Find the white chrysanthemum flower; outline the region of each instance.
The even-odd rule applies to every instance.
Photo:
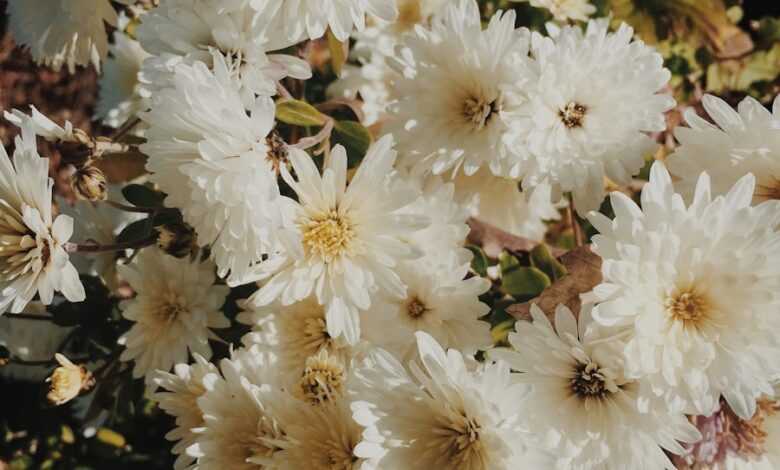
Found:
[[[780,221],[780,202],[770,201],[751,208],[756,178],[745,175],[727,194],[712,198],[708,176],[704,173],[699,179],[692,204],[687,208],[681,196],[674,192],[671,179],[662,163],[656,161],[651,170],[650,180],[641,193],[642,210],[627,196],[617,191],[610,196],[616,216],[614,221],[598,213],[591,213],[590,220],[600,233],[593,238],[595,251],[603,258],[603,283],[594,289],[595,297],[603,302],[595,307],[594,316],[601,324],[625,328],[628,337],[625,355],[628,377],[646,377],[651,394],[662,395],[670,405],[686,405],[690,414],[711,415],[722,395],[738,416],[748,419],[754,414],[758,396],[773,394],[771,382],[780,372],[780,363],[772,359],[780,354],[780,347],[776,333],[780,327],[777,311],[780,306],[780,235],[775,229]]]
[[[202,470],[254,470],[274,467],[273,458],[288,442],[285,429],[276,417],[283,411],[292,409],[301,404],[288,394],[279,391],[275,386],[272,355],[255,347],[234,352],[231,359],[223,359],[220,364],[222,375],[209,373],[202,379],[206,392],[197,399],[197,403],[203,414],[204,425],[196,430],[197,442],[186,450],[187,454],[197,459],[197,469]]]
[[[420,362],[410,362],[411,376],[392,355],[382,350],[376,350],[356,373],[365,389],[360,390],[353,406],[355,420],[371,429],[375,427],[379,433],[369,432],[364,436],[366,441],[387,448],[387,453],[380,462],[381,468],[404,469],[494,470],[521,468],[550,468],[543,465],[535,466],[525,445],[524,430],[518,426],[520,398],[527,388],[513,380],[506,365],[499,363],[486,363],[473,372],[469,370],[462,354],[453,348],[445,352],[427,333],[417,332],[417,339]]]
[[[406,289],[395,271],[399,261],[419,256],[417,250],[402,238],[430,223],[426,216],[403,213],[403,209],[417,198],[418,193],[398,190],[408,187],[400,183],[392,169],[396,157],[391,136],[387,136],[372,145],[347,187],[347,158],[345,148],[335,146],[321,175],[312,158],[303,151],[291,148],[289,157],[297,177],[295,181],[284,166],[281,170],[285,181],[297,193],[298,201],[283,198],[288,210],[289,225],[279,234],[285,248],[257,267],[258,279],[270,278],[252,298],[254,305],[268,305],[278,297],[285,306],[303,299],[315,292],[319,303],[326,306],[326,316],[329,335],[336,337],[342,336],[350,344],[356,343],[360,337],[358,310],[368,309],[377,291],[396,297],[404,297]]]
[[[53,181],[48,177],[49,159],[39,157],[36,146],[36,138],[32,126],[22,125],[22,136],[16,138],[13,165],[4,148],[0,150],[0,314],[8,310],[19,314],[37,293],[45,306],[52,302],[55,291],[60,291],[71,303],[85,300],[85,292],[77,272],[64,248],[73,233],[73,219],[66,215],[60,215],[55,218],[52,214],[52,195]]]
[[[279,470],[375,470],[379,468],[378,463],[385,451],[381,446],[364,438],[364,433],[376,433],[370,426],[367,431],[353,419],[349,399],[342,399],[332,403],[326,403],[319,406],[297,406],[285,412],[285,439],[289,441],[284,451],[275,454],[274,459],[276,466]]]
[[[251,301],[241,304],[247,309],[238,314],[237,321],[253,326],[253,332],[244,338],[246,343],[262,345],[273,350],[278,357],[279,369],[287,384],[298,383],[305,368],[307,359],[325,350],[331,358],[336,358],[343,366],[349,366],[353,350],[342,338],[334,338],[328,332],[325,309],[313,296],[285,307],[278,302],[265,306],[254,306]]]
[[[516,2],[529,1],[531,6],[538,8],[542,8],[546,9],[553,15],[554,19],[560,22],[565,22],[571,20],[587,21],[589,16],[596,12],[596,7],[592,5],[586,0],[510,0]]]
[[[608,32],[608,20],[589,21],[586,32],[575,25],[552,31],[554,37],[546,38],[534,33],[532,49],[536,78],[520,86],[518,92],[529,98],[519,110],[507,113],[506,118],[512,128],[509,145],[517,154],[519,175],[523,180],[523,188],[530,189],[546,180],[552,185],[555,200],[559,199],[562,192],[572,192],[576,209],[582,214],[597,209],[604,198],[604,176],[625,185],[644,165],[644,157],[656,146],[647,133],[666,129],[664,112],[672,108],[675,102],[670,95],[657,93],[669,82],[670,72],[664,68],[662,56],[638,40],[632,41],[633,29],[624,24],[614,33]]]
[[[14,39],[18,44],[30,48],[33,58],[37,63],[47,65],[58,71],[64,64],[72,74],[77,66],[85,66],[91,63],[98,69],[108,50],[108,40],[106,30],[106,24],[117,27],[117,14],[109,0],[10,0],[8,4],[9,26]],[[120,3],[130,4],[133,0],[116,0]]]
[[[120,357],[122,361],[135,361],[133,376],[137,378],[144,376],[157,369],[168,371],[176,364],[187,362],[188,353],[197,353],[208,359],[212,353],[208,340],[216,337],[210,328],[227,328],[230,323],[220,310],[229,291],[228,287],[215,284],[214,264],[192,262],[167,255],[155,248],[146,248],[138,255],[132,264],[119,266],[120,275],[127,281],[136,293],[136,297],[121,303],[123,317],[136,323],[119,339],[119,344],[126,346]]]
[[[455,179],[456,197],[468,210],[471,216],[490,224],[509,233],[536,241],[542,241],[547,231],[546,221],[560,219],[560,213],[551,200],[551,188],[549,184],[542,183],[533,188],[528,196],[520,190],[520,185],[517,181],[493,175],[489,171],[482,169],[472,176],[458,175]]]
[[[532,387],[523,404],[524,415],[540,442],[556,457],[555,468],[560,470],[619,469],[675,469],[662,448],[679,455],[685,451],[677,441],[694,442],[700,438],[699,433],[681,412],[671,414],[661,400],[655,398],[646,403],[640,401],[639,384],[626,376],[620,351],[622,344],[596,328],[590,317],[590,306],[584,306],[580,313],[579,324],[570,310],[561,305],[555,311],[555,329],[537,305],[531,307],[532,322],[520,321],[516,323],[516,333],[510,333],[508,339],[514,350],[495,349],[489,352],[489,356],[506,360],[512,369],[522,372],[520,379]]]
[[[365,324],[364,339],[402,358],[412,358],[416,350],[415,331],[423,331],[434,337],[441,346],[448,349],[455,349],[472,356],[478,349],[486,349],[493,344],[489,323],[479,319],[490,312],[490,308],[479,300],[479,296],[490,288],[490,281],[480,277],[465,278],[470,268],[470,262],[457,259],[455,252],[439,257],[426,257],[415,261],[399,263],[398,271],[401,281],[408,287],[405,298],[380,298],[374,302],[361,321]]]
[[[203,381],[208,374],[218,374],[217,368],[197,353],[193,353],[194,364],[175,364],[174,373],[158,370],[153,373],[152,380],[154,384],[164,390],[154,394],[152,398],[158,403],[160,408],[176,419],[176,427],[165,435],[166,439],[176,442],[171,450],[177,457],[173,468],[177,470],[188,468],[194,463],[195,459],[186,454],[186,449],[195,443],[197,436],[196,431],[204,425],[203,414],[198,405],[197,400],[207,391]]]
[[[32,319],[0,317],[0,344],[10,352],[13,357],[28,361],[47,361],[51,359],[73,328],[60,326],[53,322]],[[0,376],[12,379],[33,382],[42,382],[51,371],[50,367],[42,366],[19,365],[11,363],[0,367]],[[46,307],[39,302],[33,300],[25,308],[25,314],[42,316],[47,315]]]
[[[153,92],[166,84],[177,64],[182,62],[191,64],[197,60],[212,65],[214,49],[225,59],[231,76],[235,78],[247,103],[254,101],[254,94],[269,96],[276,94],[276,82],[287,76],[304,80],[312,77],[308,63],[296,57],[283,54],[265,54],[270,50],[274,50],[291,44],[282,41],[279,33],[268,30],[268,24],[273,17],[273,10],[257,10],[249,5],[249,0],[238,0],[227,2],[223,0],[200,0],[193,4],[192,0],[167,0],[143,17],[143,21],[138,30],[138,37],[144,49],[155,57],[146,61],[142,73],[142,80]]]
[[[399,47],[396,59],[391,65],[400,73],[391,92],[398,101],[392,105],[393,119],[385,128],[399,139],[400,163],[421,173],[432,171],[436,174],[462,169],[468,175],[474,174],[480,167],[489,166],[495,174],[504,174],[513,170],[504,138],[508,129],[502,117],[504,113],[515,112],[522,99],[517,93],[507,93],[507,88],[526,77],[529,36],[527,30],[515,30],[515,15],[513,11],[496,14],[483,32],[478,4],[473,0],[457,0],[446,7],[441,17],[435,17],[430,29],[418,27],[413,35],[408,35]]]
[[[680,193],[689,200],[693,196],[696,182],[700,173],[705,170],[710,176],[714,193],[726,193],[744,174],[753,173],[757,180],[753,202],[757,203],[769,199],[780,199],[780,96],[776,97],[771,113],[752,97],[747,97],[740,102],[736,111],[721,99],[711,95],[705,95],[702,100],[703,107],[716,126],[698,116],[693,109],[687,109],[684,116],[690,128],[680,126],[675,129],[675,136],[681,145],[667,159],[668,171],[681,180],[675,184]]]
[[[339,41],[346,41],[355,27],[359,32],[365,28],[365,18],[366,14],[372,15],[382,20],[391,22],[396,19],[398,12],[395,1],[379,0],[252,0],[251,4],[259,10],[275,11],[275,33],[280,35],[291,44],[297,43],[307,39],[317,39],[323,36],[328,28]]]
[[[76,242],[83,243],[91,240],[101,245],[111,245],[116,243],[116,238],[127,225],[133,222],[145,218],[143,214],[124,211],[114,208],[107,204],[84,201],[77,201],[72,206],[65,200],[58,198],[58,206],[61,213],[69,216],[78,221],[74,228],[72,239]],[[117,259],[117,252],[108,251],[97,253],[73,253],[70,258],[79,273],[100,277],[103,282],[113,291],[118,285],[118,280],[116,267]],[[108,191],[110,200],[122,203],[127,203],[118,186],[109,186]]]
[[[100,119],[107,125],[115,128],[119,127],[146,107],[145,100],[148,96],[142,89],[138,78],[143,62],[149,55],[141,46],[139,42],[131,38],[127,34],[120,32],[114,32],[114,43],[109,46],[110,55],[106,61],[103,73],[99,81],[100,90],[99,99],[96,105],[95,116]]]
[[[230,275],[230,282],[240,283],[252,264],[260,261],[263,255],[272,249],[273,230],[282,222],[275,201],[279,194],[276,169],[286,161],[286,149],[270,134],[274,124],[274,105],[269,97],[257,97],[248,113],[245,109],[237,86],[221,57],[216,55],[213,73],[202,63],[177,66],[173,80],[173,87],[159,91],[153,96],[150,111],[140,116],[150,126],[146,133],[147,143],[140,147],[148,156],[147,169],[153,173],[149,178],[168,194],[166,205],[181,209],[185,220],[197,231],[199,245],[211,245],[212,256],[218,266],[220,276]]]

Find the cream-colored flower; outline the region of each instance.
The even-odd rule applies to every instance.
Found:
[[[220,310],[229,291],[227,286],[214,284],[216,278],[214,265],[209,262],[199,263],[166,255],[155,248],[146,248],[138,255],[132,264],[119,266],[120,275],[127,281],[136,293],[136,297],[121,303],[123,317],[135,323],[118,341],[126,347],[119,358],[123,361],[135,361],[133,377],[142,377],[157,369],[168,371],[176,364],[187,363],[188,353],[197,353],[206,358],[210,358],[212,353],[208,340],[216,338],[210,328],[227,328],[230,323]]]
[[[58,406],[64,404],[78,396],[82,391],[86,391],[94,385],[94,380],[90,372],[83,366],[79,366],[73,363],[62,354],[58,353],[54,355],[60,366],[55,369],[52,374],[47,380],[50,384],[49,391],[46,398],[53,404]]]

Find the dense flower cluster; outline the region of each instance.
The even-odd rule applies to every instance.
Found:
[[[57,125],[35,109],[4,114],[20,129],[12,159],[0,148],[0,313],[52,309],[86,300],[84,277],[96,279],[115,306],[113,348],[94,377],[54,346],[65,336],[40,329],[28,334],[0,323],[0,335],[20,360],[59,353],[49,396],[59,406],[113,373],[143,381],[144,394],[176,421],[170,438],[178,469],[398,470],[621,469],[776,469],[780,462],[780,96],[771,112],[749,97],[735,109],[712,95],[702,99],[712,123],[689,109],[675,135],[680,144],[666,162],[652,160],[674,99],[664,91],[671,77],[660,54],[625,24],[612,28],[586,0],[530,1],[553,15],[545,33],[516,27],[515,11],[497,12],[485,23],[476,0],[163,0],[117,12],[107,0],[9,0],[12,32],[39,62],[57,67],[104,63],[97,117],[116,131],[111,137],[93,137],[69,123]],[[569,275],[543,244],[564,213],[578,243],[584,235],[600,265],[600,282],[545,305],[543,289]],[[79,202],[54,195],[46,158],[39,156],[36,136],[48,140],[83,179]],[[123,188],[108,184],[101,165],[116,154],[143,160],[144,174]],[[492,263],[469,235],[475,221],[515,242]],[[326,69],[313,58],[314,44],[329,45],[333,70],[341,76],[325,89],[306,90],[307,80]],[[496,327],[488,320],[510,303],[529,301],[526,314]],[[644,167],[646,182],[635,198],[609,188],[628,187]],[[46,337],[33,349],[23,347],[37,332]],[[343,54],[352,37],[351,64]],[[105,25],[116,27],[110,46]],[[333,100],[316,104],[318,93]]]

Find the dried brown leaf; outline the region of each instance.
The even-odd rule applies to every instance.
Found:
[[[492,225],[473,218],[470,218],[467,222],[471,230],[468,236],[468,243],[482,247],[487,256],[493,258],[497,258],[502,251],[529,252],[540,243],[523,237],[516,236],[502,230]],[[566,251],[556,247],[550,247],[551,253],[556,257],[561,256]]]
[[[580,294],[589,292],[602,281],[601,268],[601,258],[592,251],[589,246],[583,246],[570,251],[560,257],[560,261],[566,268],[569,273],[543,291],[539,296],[527,302],[510,305],[505,311],[518,319],[530,319],[530,308],[534,303],[543,311],[549,315],[553,314],[557,305],[562,304],[571,309],[576,316],[581,306]]]

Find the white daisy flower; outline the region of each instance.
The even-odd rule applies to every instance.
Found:
[[[160,370],[155,371],[152,376],[152,382],[163,390],[156,393],[151,397],[158,403],[160,409],[176,419],[176,427],[165,435],[166,439],[176,442],[172,449],[173,454],[178,455],[173,469],[179,470],[191,467],[195,459],[185,453],[187,448],[194,444],[197,438],[197,430],[204,426],[203,414],[198,405],[197,401],[206,391],[204,380],[208,374],[218,374],[217,368],[197,353],[193,353],[194,363],[190,364],[181,363],[174,366],[174,373]]]
[[[149,97],[142,89],[138,78],[143,62],[149,55],[141,46],[139,42],[131,38],[127,34],[120,32],[114,32],[114,43],[109,46],[110,55],[106,61],[102,75],[99,81],[100,92],[95,112],[95,117],[101,119],[106,125],[117,128],[146,108],[145,99]]]
[[[627,374],[630,378],[646,377],[649,393],[663,396],[671,406],[685,405],[690,414],[711,415],[722,395],[738,416],[748,419],[754,414],[758,396],[772,394],[771,380],[780,374],[780,364],[772,359],[780,354],[776,332],[780,327],[778,315],[780,278],[780,233],[774,231],[780,221],[780,203],[772,200],[751,208],[756,179],[751,175],[745,176],[726,194],[712,198],[708,174],[703,173],[697,185],[692,204],[687,208],[680,195],[675,194],[670,176],[661,162],[656,162],[651,169],[650,180],[641,193],[642,210],[627,196],[618,192],[612,193],[611,200],[616,216],[614,220],[593,212],[589,218],[600,234],[593,238],[594,249],[603,259],[603,283],[594,289],[595,297],[603,302],[595,307],[594,316],[600,324],[624,328],[628,339],[625,351]]]
[[[278,302],[265,306],[254,306],[252,302],[245,302],[241,305],[246,309],[237,316],[238,321],[252,326],[254,331],[245,337],[244,342],[250,344],[258,344],[273,350],[278,356],[279,369],[284,376],[285,383],[290,384],[298,383],[305,368],[307,359],[325,350],[331,358],[335,358],[344,366],[349,366],[354,351],[341,337],[335,338],[328,333],[325,308],[317,302],[316,297],[312,296],[301,301],[285,306]]]
[[[283,178],[298,196],[298,201],[285,198],[290,222],[280,234],[285,249],[259,265],[256,271],[259,279],[270,278],[251,299],[256,306],[268,305],[278,297],[285,306],[303,299],[315,292],[319,303],[325,305],[328,331],[332,337],[342,336],[350,344],[356,343],[360,337],[358,310],[366,310],[378,290],[395,297],[404,297],[406,289],[395,271],[399,261],[420,256],[415,248],[401,238],[424,227],[430,222],[426,216],[403,213],[403,209],[418,197],[418,193],[398,190],[407,186],[400,184],[392,169],[396,154],[392,147],[392,136],[387,136],[373,144],[347,187],[347,158],[345,148],[335,146],[321,175],[311,157],[301,150],[290,149],[289,157],[298,179],[294,180],[285,167],[281,169]]]
[[[72,240],[81,243],[91,240],[101,245],[111,245],[116,243],[116,238],[127,225],[143,218],[144,214],[127,212],[114,208],[107,204],[84,201],[77,201],[72,205],[63,199],[57,198],[58,206],[61,213],[69,216],[80,222],[74,226]],[[113,292],[118,286],[118,279],[116,267],[118,252],[109,251],[97,253],[73,253],[70,258],[79,273],[99,277]],[[110,200],[120,203],[127,203],[118,186],[109,186],[108,191]]]
[[[642,404],[639,395],[639,384],[626,376],[619,350],[622,345],[593,326],[588,305],[580,313],[579,324],[570,310],[560,304],[555,313],[555,329],[537,305],[531,307],[532,322],[520,321],[516,323],[516,333],[510,333],[508,339],[514,350],[497,349],[489,352],[490,357],[502,358],[515,370],[522,372],[520,379],[532,387],[522,406],[529,425],[542,443],[556,458],[554,469],[675,469],[662,448],[679,455],[685,451],[677,441],[696,442],[701,436],[682,413],[670,413],[658,398]]]
[[[494,175],[483,169],[471,176],[459,175],[455,178],[456,197],[467,209],[470,215],[509,233],[536,241],[543,241],[547,230],[546,221],[561,219],[556,204],[551,203],[551,186],[543,182],[530,190],[530,195],[522,192],[518,181]]]
[[[338,41],[344,41],[348,39],[354,27],[359,31],[364,30],[366,22],[365,17],[367,13],[385,21],[394,21],[398,14],[397,7],[395,1],[379,0],[252,0],[252,5],[259,10],[276,11],[275,22],[275,31],[291,44],[297,43],[307,39],[317,39],[323,36],[329,27]]]
[[[53,182],[48,176],[49,160],[40,157],[37,151],[35,134],[32,126],[22,125],[22,136],[16,137],[13,164],[4,148],[0,150],[0,314],[8,310],[19,314],[37,293],[44,305],[51,305],[55,291],[60,291],[68,301],[79,302],[85,300],[85,292],[77,271],[71,262],[65,249],[73,231],[73,219],[66,215],[60,215],[55,218],[52,214],[52,194]]]
[[[596,7],[592,5],[586,0],[510,0],[516,2],[520,2],[529,1],[531,6],[538,8],[543,8],[549,11],[553,16],[556,21],[565,22],[572,20],[587,21],[589,16],[596,12]]]
[[[191,66],[181,64],[176,68],[172,87],[160,91],[153,96],[150,111],[140,116],[150,126],[146,133],[147,143],[140,148],[148,156],[147,168],[152,174],[149,178],[167,194],[166,205],[181,209],[185,221],[196,229],[200,246],[209,245],[222,278],[230,272],[230,283],[240,283],[252,264],[260,261],[263,255],[273,248],[273,231],[281,222],[275,201],[279,194],[275,169],[286,161],[286,150],[272,135],[275,107],[270,98],[258,97],[246,112],[238,88],[222,58],[216,54],[213,72],[200,61]]]
[[[117,27],[117,14],[109,0],[9,0],[7,9],[10,30],[15,40],[19,45],[30,48],[33,58],[37,63],[46,65],[58,70],[65,64],[72,74],[77,66],[85,66],[91,63],[99,70],[101,62],[108,52],[108,42],[105,24]],[[130,4],[133,0],[116,0],[120,3]]]
[[[567,26],[559,30],[553,29],[551,39],[534,33],[532,49],[536,78],[519,86],[518,91],[529,99],[519,109],[507,112],[506,118],[512,128],[509,139],[510,147],[518,153],[517,176],[522,177],[524,189],[530,189],[546,180],[552,185],[554,199],[558,200],[562,192],[572,192],[576,208],[582,214],[597,209],[604,198],[604,176],[620,184],[627,184],[643,165],[645,156],[656,146],[647,133],[666,129],[664,113],[676,104],[670,95],[658,93],[669,82],[670,72],[664,68],[661,55],[638,40],[632,41],[633,29],[623,23],[616,33],[609,33],[607,19],[589,22],[585,33],[577,26]]]
[[[480,277],[465,278],[470,268],[470,260],[463,262],[453,252],[446,256],[399,263],[398,272],[402,282],[408,286],[405,298],[380,298],[374,302],[362,320],[365,324],[364,339],[394,354],[398,357],[407,359],[413,357],[416,350],[415,331],[423,331],[433,336],[442,347],[456,349],[470,356],[480,349],[485,349],[493,345],[489,322],[479,320],[491,310],[478,297],[490,288],[490,281]]]
[[[753,200],[756,203],[769,199],[780,199],[780,95],[775,100],[771,113],[752,97],[747,97],[740,102],[736,111],[721,99],[711,95],[705,95],[702,100],[703,107],[715,125],[698,116],[693,109],[687,109],[684,115],[689,127],[675,127],[675,136],[681,145],[667,159],[668,171],[681,180],[675,184],[680,193],[689,200],[693,196],[696,182],[701,171],[708,171],[714,193],[726,193],[744,174],[751,173],[758,179]]]
[[[441,17],[434,18],[430,29],[419,27],[399,45],[396,60],[391,64],[400,75],[394,83],[391,93],[398,101],[392,105],[393,119],[385,128],[399,139],[400,163],[421,173],[431,171],[435,174],[462,169],[468,176],[473,174],[481,167],[488,165],[495,174],[507,174],[512,168],[504,138],[508,128],[501,117],[505,113],[514,112],[523,99],[516,93],[507,93],[506,89],[526,77],[529,36],[527,30],[515,30],[515,15],[513,11],[495,14],[486,29],[482,30],[479,8],[475,0],[457,0],[446,7]]]
[[[266,52],[288,46],[293,43],[280,42],[280,34],[268,30],[268,23],[273,17],[273,10],[256,9],[251,7],[248,0],[238,0],[227,2],[220,0],[198,0],[194,6],[192,0],[167,0],[143,17],[143,21],[138,30],[138,37],[144,49],[154,56],[143,65],[142,80],[153,92],[166,84],[176,65],[181,62],[191,64],[197,60],[212,65],[214,49],[224,58],[230,73],[240,85],[241,92],[247,103],[254,101],[254,94],[269,96],[276,94],[276,82],[287,76],[304,80],[312,77],[308,63],[298,58],[283,54],[266,54]]]
[[[209,328],[226,328],[231,324],[220,310],[229,291],[228,287],[215,284],[214,264],[192,262],[167,255],[155,248],[146,248],[138,255],[132,264],[119,266],[120,275],[127,280],[137,296],[120,304],[123,317],[133,322],[133,326],[119,338],[118,343],[126,347],[119,358],[123,361],[135,361],[132,377],[139,378],[157,369],[168,371],[176,364],[187,362],[188,353],[197,353],[208,359],[213,354],[207,340],[217,338]]]
[[[517,424],[521,398],[526,389],[524,385],[514,382],[506,365],[499,363],[486,363],[474,371],[469,371],[463,356],[457,350],[451,349],[445,352],[432,337],[419,331],[417,337],[420,362],[410,362],[411,376],[393,356],[383,350],[377,350],[356,373],[365,388],[358,393],[360,400],[353,402],[354,419],[361,424],[378,429],[378,434],[371,432],[364,436],[368,442],[385,447],[388,451],[379,464],[384,468],[412,469],[495,470],[515,468],[550,468],[543,465],[535,467],[524,443],[524,431]]]
[[[209,373],[202,379],[206,392],[197,399],[197,403],[203,414],[204,425],[196,430],[197,439],[195,444],[187,448],[187,455],[196,458],[198,470],[254,470],[268,468],[276,468],[273,460],[274,454],[282,450],[288,443],[285,429],[276,416],[285,410],[290,410],[301,404],[288,394],[280,391],[274,386],[273,356],[256,348],[235,351],[231,359],[223,359],[220,364],[222,375]]]
[[[73,328],[60,326],[50,321],[44,321],[33,319],[0,317],[0,345],[4,346],[14,357],[27,361],[46,361],[51,360]],[[19,365],[11,363],[0,367],[0,376],[16,380],[32,382],[42,382],[51,371],[50,367],[42,366]],[[25,313],[29,315],[44,316],[48,315],[45,306],[37,301],[32,301],[25,307]]]

